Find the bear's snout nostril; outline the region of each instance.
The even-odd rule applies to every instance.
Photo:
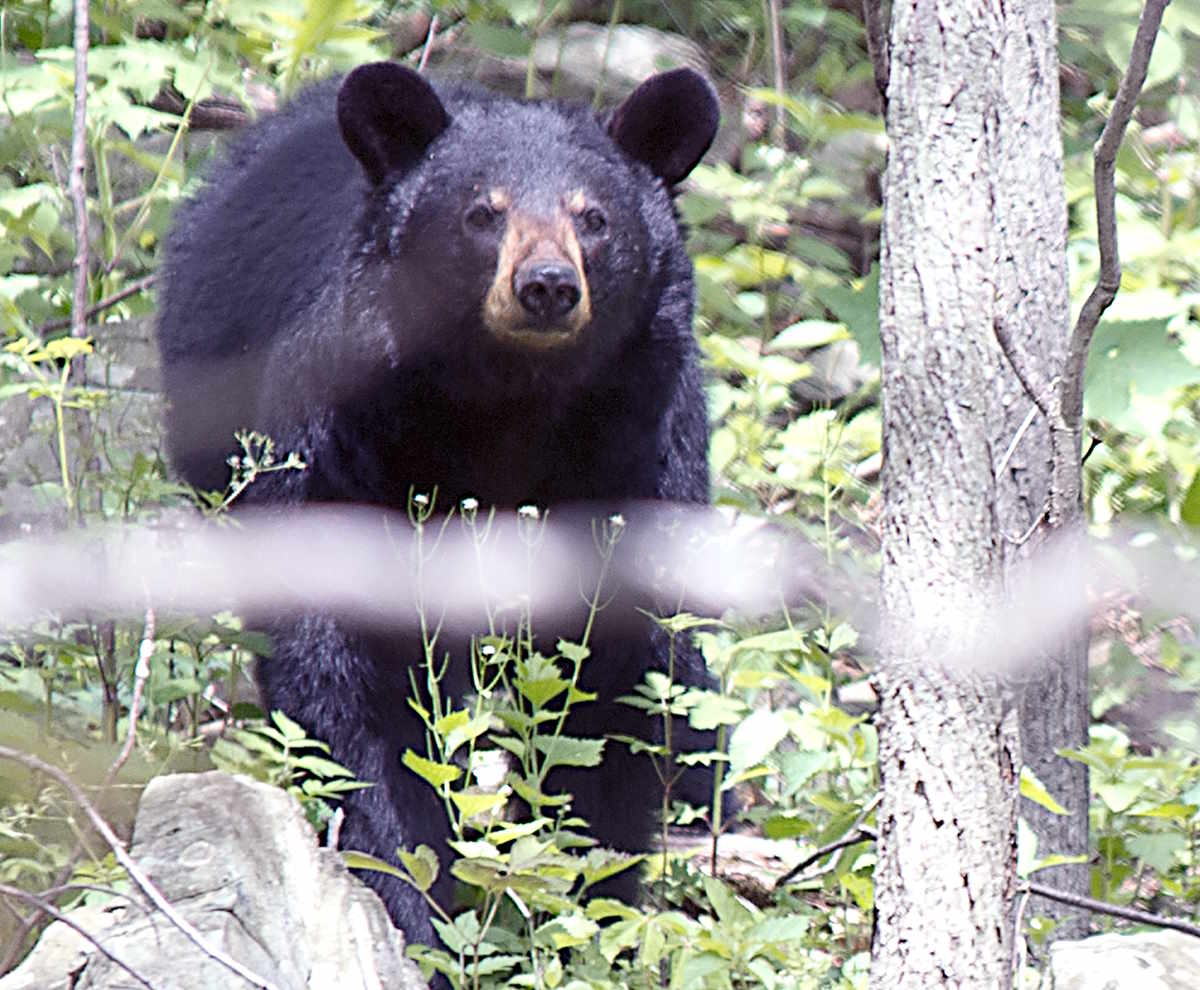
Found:
[[[520,267],[514,277],[514,292],[522,307],[537,320],[547,322],[560,320],[572,311],[581,299],[581,289],[578,274],[573,266],[565,262],[554,261],[533,263]]]

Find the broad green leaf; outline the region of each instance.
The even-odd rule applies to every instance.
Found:
[[[502,793],[451,792],[450,798],[463,816],[468,819],[493,812],[504,806],[506,802],[506,795]]]
[[[827,286],[815,286],[812,290],[814,296],[835,315],[840,322],[846,326],[858,346],[861,362],[878,367],[882,364],[879,335],[879,267],[875,264],[867,276],[859,281],[855,288],[847,288],[841,285]]]
[[[1143,783],[1136,781],[1117,781],[1109,784],[1101,784],[1095,787],[1096,794],[1112,812],[1122,812],[1128,809],[1143,791],[1144,787]]]
[[[735,729],[730,740],[729,753],[732,769],[736,772],[749,768],[761,762],[788,733],[787,723],[779,713],[763,709],[754,712]]]
[[[1144,425],[1134,406],[1134,397],[1157,398],[1180,386],[1200,380],[1200,370],[1183,356],[1178,342],[1167,334],[1165,318],[1141,321],[1102,322],[1095,333],[1089,354],[1085,382],[1085,410],[1089,417],[1107,420],[1120,429],[1141,433],[1145,432]]]
[[[421,756],[411,749],[406,749],[402,759],[402,763],[437,789],[459,778],[462,772],[458,766],[434,762]]]
[[[601,761],[605,740],[578,738],[563,736],[539,736],[534,741],[535,747],[544,757],[544,769],[561,765],[584,767],[597,766]]]
[[[834,341],[848,338],[849,334],[846,328],[840,323],[821,320],[805,320],[791,325],[779,332],[768,344],[768,350],[775,351],[791,349],[807,349],[823,346]]]

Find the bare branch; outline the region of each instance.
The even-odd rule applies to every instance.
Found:
[[[0,895],[24,901],[36,907],[39,912],[50,916],[70,928],[92,945],[100,953],[127,973],[140,984],[150,990],[155,990],[154,986],[127,963],[108,949],[95,937],[44,897],[7,884],[0,884]]]
[[[864,841],[877,841],[878,835],[875,830],[861,824],[873,812],[880,802],[880,795],[876,796],[864,806],[846,834],[840,839],[819,848],[776,880],[773,888],[778,890],[791,881],[810,865],[829,854]]]
[[[1120,284],[1120,264],[1115,215],[1115,159],[1145,80],[1155,41],[1168,0],[1147,0],[1140,17],[1128,66],[1118,89],[1111,112],[1094,152],[1094,183],[1100,256],[1100,277],[1081,310],[1070,340],[1062,388],[1061,411],[1066,423],[1073,428],[1082,415],[1083,380],[1088,352],[1094,332],[1102,315],[1114,299]]]
[[[1200,926],[1188,922],[1143,911],[1111,904],[1088,897],[1065,892],[1052,887],[1031,881],[1026,885],[1029,893],[1097,913],[1104,914],[1143,924],[1179,931],[1200,938]]]
[[[1007,320],[997,316],[993,321],[993,333],[1010,366],[1027,394],[1042,414],[1049,419],[1050,413],[1049,397],[1053,383],[1049,387],[1043,382],[1036,381],[1032,369],[1025,364],[1021,351],[1014,343]]]
[[[882,0],[862,0],[862,6],[868,52],[871,60],[876,88],[880,97],[884,116],[886,117],[888,102],[887,94],[890,75],[890,54],[887,35],[882,8]]]
[[[154,273],[137,280],[83,310],[83,318],[85,323],[98,314],[110,308],[120,302],[153,286],[158,278],[158,274]],[[74,311],[70,317],[52,320],[47,322],[38,328],[38,333],[43,334],[73,325]]]
[[[0,746],[0,759],[7,759],[50,777],[60,784],[85,814],[94,828],[111,848],[115,857],[135,884],[164,915],[173,924],[206,955],[225,966],[251,984],[264,990],[279,990],[274,984],[254,972],[221,950],[211,946],[196,928],[174,908],[126,850],[123,843],[76,783],[61,769],[34,756],[6,746]]]
[[[438,15],[434,14],[430,20],[427,36],[425,42],[417,69],[418,73],[424,73],[437,31],[438,25]]]
[[[133,695],[129,705],[129,719],[126,739],[118,756],[108,771],[105,782],[105,789],[112,783],[120,769],[129,758],[135,743],[140,705],[145,685],[150,674],[149,660],[153,653],[156,634],[156,614],[153,607],[147,607],[145,614],[143,635],[139,646],[138,657],[135,667],[135,677]]]
[[[774,110],[775,121],[771,133],[771,143],[779,147],[783,147],[786,139],[786,82],[784,68],[784,41],[781,21],[780,0],[767,0],[767,11],[771,42],[773,70],[773,81],[776,98]]]
[[[88,0],[74,0],[74,108],[68,188],[74,211],[75,243],[73,300],[70,322],[72,337],[82,338],[86,336],[86,313],[88,282],[88,228],[86,182],[87,121],[86,116],[87,86],[87,63],[89,40]]]

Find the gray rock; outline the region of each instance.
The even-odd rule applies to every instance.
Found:
[[[380,899],[348,871],[337,853],[320,847],[296,800],[279,789],[241,777],[213,772],[155,778],[142,794],[130,852],[170,902],[201,932],[206,940],[282,990],[337,988],[415,990],[426,987],[415,964],[404,956],[404,936],[392,926]],[[70,912],[70,918],[159,990],[224,990],[250,985],[201,951],[159,912],[122,900],[102,907],[89,906]],[[124,990],[138,985],[133,978],[66,925],[54,923],[22,965],[0,981],[0,990]]]
[[[1200,986],[1200,939],[1180,932],[1164,930],[1150,933],[1100,935],[1077,941],[1055,942],[1050,949],[1051,964],[1043,982],[1043,990],[1192,990]]]

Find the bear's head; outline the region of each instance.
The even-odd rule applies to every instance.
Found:
[[[630,335],[646,330],[664,292],[689,278],[671,198],[672,188],[690,173],[712,142],[720,115],[713,87],[690,68],[665,72],[646,81],[616,110],[599,119],[588,110],[546,101],[521,102],[458,86],[435,89],[419,74],[395,63],[374,63],[354,69],[341,84],[336,113],[343,140],[360,164],[370,189],[361,269],[370,273],[359,304],[383,308],[378,320],[393,330],[393,358],[441,349],[447,359],[540,369],[547,374],[594,363],[589,356],[615,352]]]

